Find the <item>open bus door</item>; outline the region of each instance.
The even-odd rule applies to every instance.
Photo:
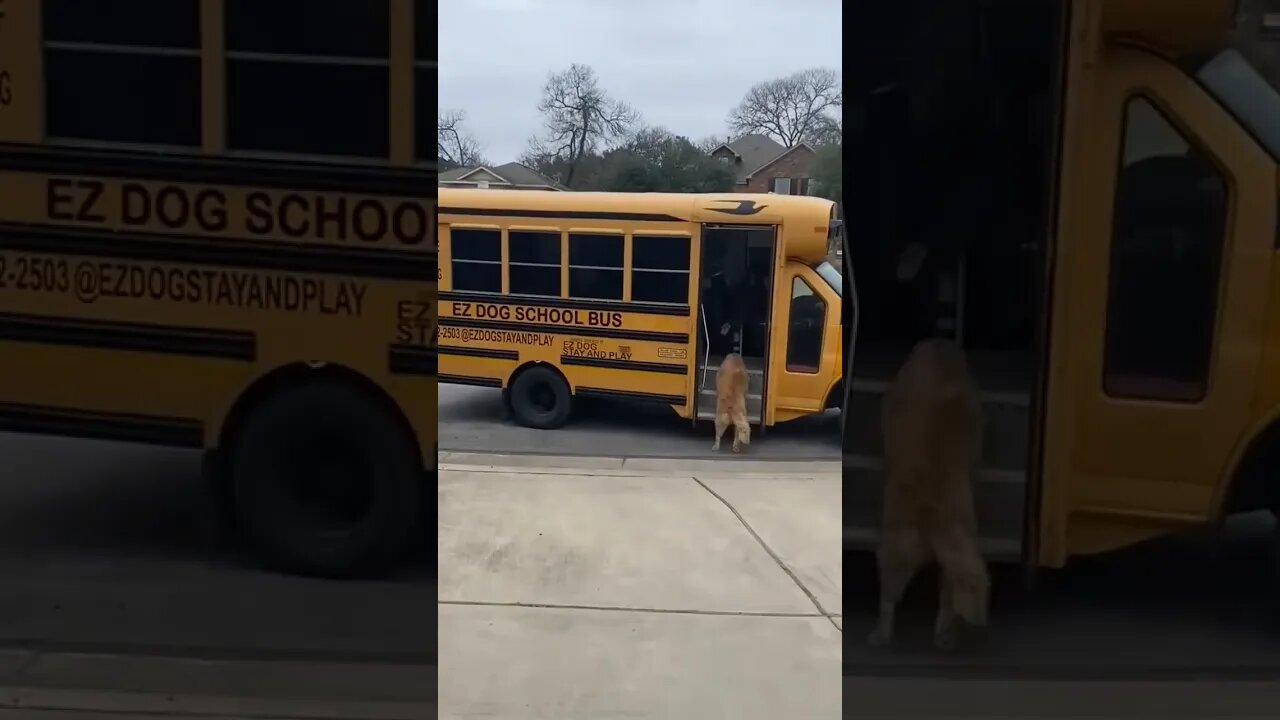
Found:
[[[843,281],[844,285],[842,296],[843,355],[845,363],[843,370],[841,409],[841,437],[846,440],[848,410],[852,393],[853,371],[853,362],[858,319],[858,305],[856,285],[854,279],[851,256],[846,229],[843,220],[838,220],[833,223],[832,231],[839,234]]]

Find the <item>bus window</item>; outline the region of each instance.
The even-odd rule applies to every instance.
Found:
[[[450,233],[453,290],[501,293],[501,234],[499,230],[453,228]]]
[[[62,144],[126,144],[191,150],[201,147],[201,55],[197,0],[132,0],[127,3],[105,3],[86,0],[57,0],[46,3],[44,47],[47,129],[50,142]],[[137,17],[148,17],[147,22],[137,22]]]
[[[787,345],[787,361],[786,368],[788,372],[811,374],[819,372],[826,312],[826,303],[802,277],[793,277]]]
[[[1110,265],[1104,374],[1104,387],[1108,395],[1174,401],[1199,401],[1206,391],[1217,306],[1220,265],[1226,222],[1226,181],[1214,165],[1149,100],[1136,96],[1126,104],[1121,170],[1117,180]]]
[[[623,250],[624,240],[622,235],[569,233],[569,293],[571,297],[623,301]]]
[[[560,297],[561,292],[561,236],[560,232],[516,231],[508,231],[509,279],[509,293],[514,294]]]
[[[677,304],[688,304],[689,294],[690,237],[634,235],[632,239],[632,300],[639,302],[653,302]]]
[[[433,52],[427,47],[436,37],[435,21],[436,17],[436,8],[434,2],[429,6],[427,0],[417,0],[414,13],[415,39],[414,83],[416,88],[414,105],[415,127],[414,139],[416,160],[421,163],[435,162],[437,156],[432,154],[428,144],[428,118],[434,115],[436,96],[434,91],[436,71],[436,64],[432,57]]]
[[[231,150],[276,154],[281,153],[388,160],[390,152],[388,2],[314,3],[303,0],[264,3],[253,0],[226,0],[226,35],[227,145]],[[305,18],[307,32],[297,32],[299,18]]]

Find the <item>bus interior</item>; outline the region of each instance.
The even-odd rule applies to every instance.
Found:
[[[912,347],[923,338],[941,335],[956,339],[965,349],[980,390],[987,424],[984,456],[976,489],[983,548],[990,557],[1020,556],[1027,499],[1032,400],[1036,393],[1052,183],[1065,3],[1054,0],[1015,2],[996,0],[897,0],[868,4],[854,13],[873,15],[853,24],[876,31],[852,45],[854,189],[849,198],[849,242],[859,313],[851,389],[845,423],[845,517],[855,546],[866,545],[857,533],[874,534],[880,511],[880,398]]]
[[[717,369],[727,354],[735,352],[741,354],[748,371],[747,414],[749,422],[762,424],[766,366],[770,335],[769,310],[772,306],[772,272],[775,253],[775,231],[770,227],[703,226],[699,286],[698,368],[698,404],[696,416],[699,420],[714,419],[716,399],[715,378]]]

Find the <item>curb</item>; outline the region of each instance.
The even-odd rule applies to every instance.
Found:
[[[635,475],[662,474],[690,474],[796,476],[808,477],[838,475],[842,472],[840,458],[799,461],[792,459],[733,459],[572,456],[483,453],[456,451],[440,451],[437,464],[444,470],[477,470],[522,472],[526,470],[609,471]]]

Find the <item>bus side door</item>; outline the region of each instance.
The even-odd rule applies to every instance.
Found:
[[[1259,146],[1195,81],[1164,59],[1137,49],[1111,45],[1100,51],[1094,77],[1075,95],[1062,156],[1063,171],[1047,408],[1040,561],[1057,566],[1069,555],[1107,551],[1208,519],[1232,453],[1252,423],[1251,408],[1261,362],[1263,322],[1276,221],[1274,166]]]
[[[779,275],[780,281],[775,291],[775,302],[781,305],[784,323],[773,325],[770,354],[774,374],[770,380],[768,397],[775,423],[823,410],[833,380],[839,376],[840,345],[843,341],[838,332],[841,309],[840,300],[816,271],[800,263],[788,262]]]

